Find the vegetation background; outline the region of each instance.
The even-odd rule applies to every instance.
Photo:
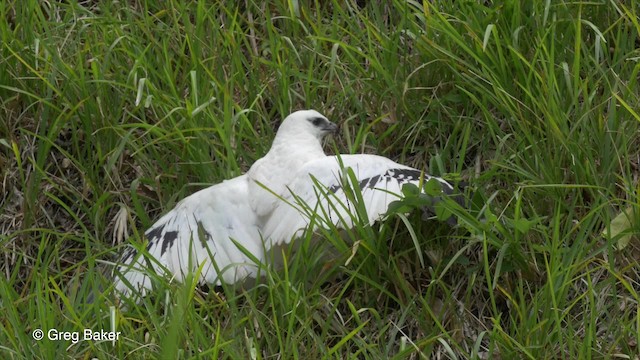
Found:
[[[2,358],[304,358],[598,359],[615,358],[637,359],[640,338],[639,145],[640,0],[547,1],[294,1],[70,1],[0,0],[0,353]],[[140,232],[183,197],[203,187],[240,174],[265,153],[283,116],[300,108],[316,108],[341,126],[341,134],[327,146],[329,152],[380,154],[433,173],[468,180],[485,205],[483,223],[471,212],[457,208],[459,227],[398,215],[376,228],[358,227],[350,233],[357,247],[330,232],[321,235],[342,248],[346,256],[328,264],[304,238],[298,256],[291,256],[285,271],[268,273],[264,284],[247,290],[201,291],[192,284],[165,283],[157,296],[125,309],[118,308],[107,277],[110,262],[128,241],[141,241]],[[65,331],[114,330],[123,333],[118,341],[35,341],[31,333],[36,329]]]

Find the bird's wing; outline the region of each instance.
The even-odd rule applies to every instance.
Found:
[[[200,282],[218,284],[222,282],[233,283],[248,277],[256,277],[257,266],[255,262],[244,254],[234,242],[238,243],[262,262],[264,258],[264,249],[255,215],[248,203],[248,178],[243,175],[202,190],[193,194],[179,202],[176,207],[162,217],[145,233],[148,243],[144,251],[139,251],[132,246],[125,251],[117,269],[120,274],[115,276],[116,290],[125,295],[129,294],[131,289],[138,291],[143,295],[151,286],[151,280],[147,274],[150,270],[158,274],[169,274],[179,281],[183,280],[186,274],[200,272]]]
[[[390,203],[400,199],[403,185],[409,183],[418,185],[433,178],[441,183],[443,192],[449,193],[454,189],[445,180],[425,174],[419,170],[396,163],[389,159],[374,155],[342,155],[340,156],[330,156],[309,162],[294,176],[286,192],[280,195],[280,199],[263,228],[263,235],[269,242],[269,246],[288,242],[300,235],[313,222],[317,226],[327,227],[330,223],[340,228],[351,228],[357,220],[356,207],[353,201],[356,197],[352,192],[346,169],[352,169],[362,196],[362,202],[366,211],[366,220],[371,224],[382,217],[387,211]],[[360,216],[364,220],[364,213]]]

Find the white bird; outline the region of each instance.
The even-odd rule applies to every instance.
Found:
[[[271,247],[287,243],[299,236],[310,226],[326,226],[330,223],[340,228],[353,227],[354,216],[351,212],[354,206],[346,188],[346,169],[352,169],[360,188],[369,225],[378,220],[387,212],[389,204],[402,197],[401,188],[406,183],[418,184],[433,178],[441,183],[443,192],[451,194],[453,187],[441,178],[432,177],[418,170],[377,155],[349,155],[327,156],[322,149],[322,140],[328,134],[336,131],[338,127],[317,111],[304,110],[292,113],[284,119],[267,154],[255,162],[247,173],[199,191],[182,200],[144,233],[149,242],[142,252],[132,245],[123,253],[115,275],[115,288],[122,296],[143,295],[152,288],[149,272],[170,276],[181,282],[189,274],[199,274],[199,282],[209,284],[234,283],[257,277],[259,267],[252,257],[263,263],[268,262]]]

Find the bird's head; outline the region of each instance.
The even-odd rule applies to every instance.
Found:
[[[284,119],[278,130],[276,137],[282,137],[306,135],[311,135],[320,141],[328,134],[337,132],[338,128],[336,124],[329,121],[325,116],[314,110],[301,110],[292,113]]]

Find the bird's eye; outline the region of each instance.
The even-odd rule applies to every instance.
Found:
[[[320,126],[324,121],[324,119],[319,117],[316,117],[308,119],[314,126]]]

